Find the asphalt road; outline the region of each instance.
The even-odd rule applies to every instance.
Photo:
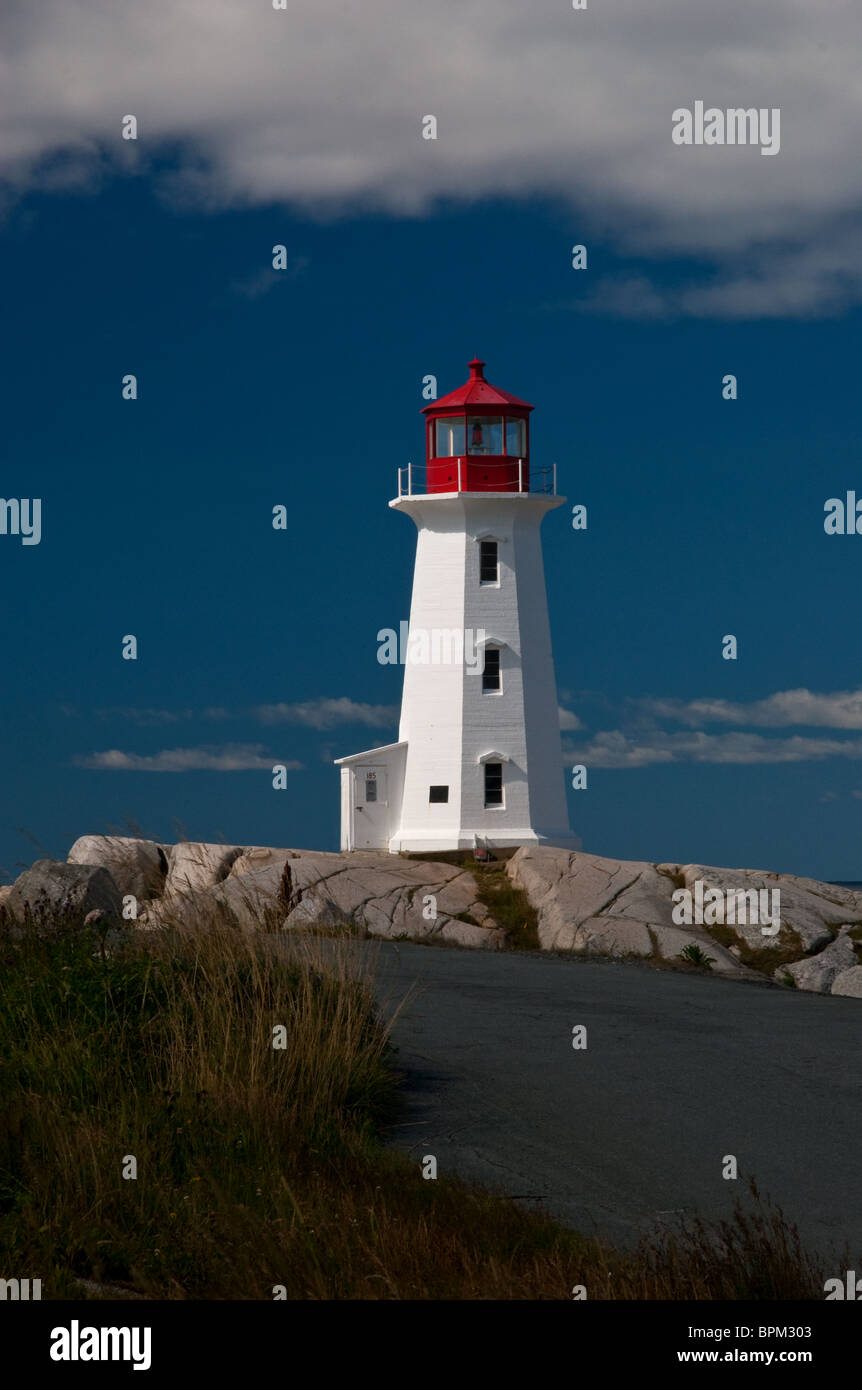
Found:
[[[407,1111],[391,1138],[418,1159],[433,1153],[440,1169],[501,1188],[526,1205],[540,1206],[583,1231],[600,1230],[627,1244],[642,1226],[695,1210],[708,1217],[726,1216],[748,1173],[782,1206],[812,1248],[844,1247],[862,1256],[862,1077],[862,1001],[813,995],[634,965],[525,954],[499,954],[377,942],[354,945],[364,966],[373,964],[376,994],[386,1014],[402,1003],[392,1034],[406,1079]],[[736,1155],[740,1180],[722,1178],[723,1157]],[[587,1025],[587,1050],[572,1049],[573,1026]]]

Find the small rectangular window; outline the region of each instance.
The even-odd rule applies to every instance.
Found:
[[[498,543],[492,540],[480,541],[480,583],[497,583],[499,578]]]
[[[486,763],[484,767],[484,803],[486,807],[503,805],[502,763]]]
[[[366,803],[377,802],[377,787],[376,774],[367,774],[365,784],[365,799]]]
[[[500,654],[499,648],[485,647],[482,683],[483,693],[499,691],[501,687]]]
[[[429,789],[429,803],[448,803],[448,795],[449,789],[448,785],[432,785]]]

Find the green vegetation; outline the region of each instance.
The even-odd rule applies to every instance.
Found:
[[[82,1296],[100,1297],[270,1299],[277,1284],[293,1299],[571,1299],[573,1285],[584,1284],[590,1299],[822,1298],[823,1273],[801,1249],[794,1229],[752,1189],[753,1207],[724,1224],[644,1238],[637,1251],[623,1252],[567,1230],[503,1197],[445,1177],[424,1181],[418,1164],[384,1146],[386,1127],[398,1114],[398,1077],[367,984],[357,976],[355,943],[279,939],[266,932],[244,932],[225,914],[191,929],[144,930],[105,942],[75,919],[15,932],[0,924],[0,1264],[42,1278],[44,1299]],[[273,1029],[284,1024],[286,1047],[273,1048]],[[131,1154],[137,1161],[137,1178],[123,1178]],[[495,884],[498,903],[517,901]]]
[[[679,954],[679,958],[692,965],[709,970],[715,962],[715,958],[708,956],[697,943],[690,943],[683,948]]]

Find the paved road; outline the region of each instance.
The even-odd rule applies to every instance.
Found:
[[[813,1247],[844,1246],[862,1255],[862,1001],[805,994],[634,965],[533,955],[477,953],[397,943],[360,943],[362,963],[376,962],[376,993],[386,1011],[412,991],[393,1028],[399,1063],[407,1075],[408,1110],[394,1140],[417,1158],[434,1153],[440,1168],[504,1189],[525,1204],[541,1205],[571,1225],[630,1241],[640,1223],[695,1209],[708,1216],[726,1215],[743,1184],[721,1178],[723,1155],[731,1154],[781,1204]],[[572,1027],[580,1023],[589,1029],[586,1052],[572,1049]]]

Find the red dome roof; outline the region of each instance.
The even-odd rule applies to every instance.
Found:
[[[485,380],[483,370],[486,363],[475,357],[469,364],[470,378],[463,386],[423,408],[423,413],[430,411],[438,412],[451,409],[462,410],[470,406],[493,407],[514,407],[520,411],[532,411],[533,405],[505,391],[501,390]]]

